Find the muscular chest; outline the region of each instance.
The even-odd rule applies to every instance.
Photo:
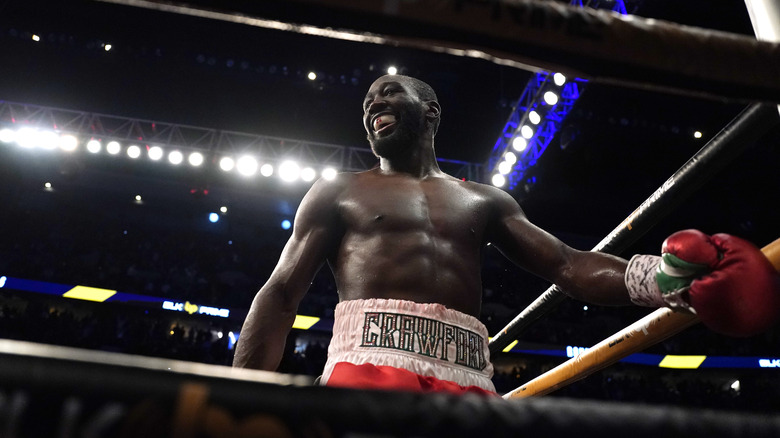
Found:
[[[342,216],[349,230],[361,234],[382,233],[416,233],[423,232],[442,237],[475,241],[481,241],[484,231],[486,213],[480,197],[459,186],[456,182],[418,182],[401,181],[390,184],[368,183],[351,192],[342,203]]]

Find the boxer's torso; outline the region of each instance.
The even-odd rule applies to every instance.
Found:
[[[343,234],[335,254],[329,258],[336,280],[341,300],[387,298],[424,302],[440,303],[450,308],[475,316],[479,315],[481,296],[480,258],[492,212],[490,197],[478,184],[461,181],[447,175],[418,179],[402,174],[385,175],[376,170],[354,175],[341,192],[338,205]]]

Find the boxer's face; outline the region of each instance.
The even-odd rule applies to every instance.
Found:
[[[373,83],[369,90],[363,103],[363,123],[367,133],[367,138],[375,155],[386,158],[391,158],[405,154],[417,144],[417,140],[424,134],[425,126],[425,105],[416,94],[415,90],[402,79],[391,76],[384,76]]]

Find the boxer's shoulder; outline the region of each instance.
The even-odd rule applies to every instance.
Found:
[[[302,200],[301,206],[307,211],[313,208],[322,210],[331,207],[336,207],[343,196],[350,186],[354,184],[355,174],[345,172],[337,174],[334,178],[321,178],[314,183]]]
[[[516,199],[511,194],[504,190],[495,186],[487,184],[468,181],[464,183],[470,192],[484,200],[485,204],[497,212],[507,212],[514,213],[521,210],[520,209]]]
[[[330,178],[321,178],[315,182],[309,192],[320,196],[337,195],[347,189],[356,184],[356,180],[358,179],[358,174],[351,172],[341,172]]]

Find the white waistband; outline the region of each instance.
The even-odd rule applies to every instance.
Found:
[[[490,361],[487,329],[479,320],[469,315],[447,308],[440,304],[425,304],[408,301],[383,299],[346,300],[336,305],[332,338],[322,381],[326,383],[337,362],[348,362],[358,365],[366,363],[402,368],[421,375],[452,381],[464,386],[474,385],[490,391],[495,391],[492,381],[493,367]]]

